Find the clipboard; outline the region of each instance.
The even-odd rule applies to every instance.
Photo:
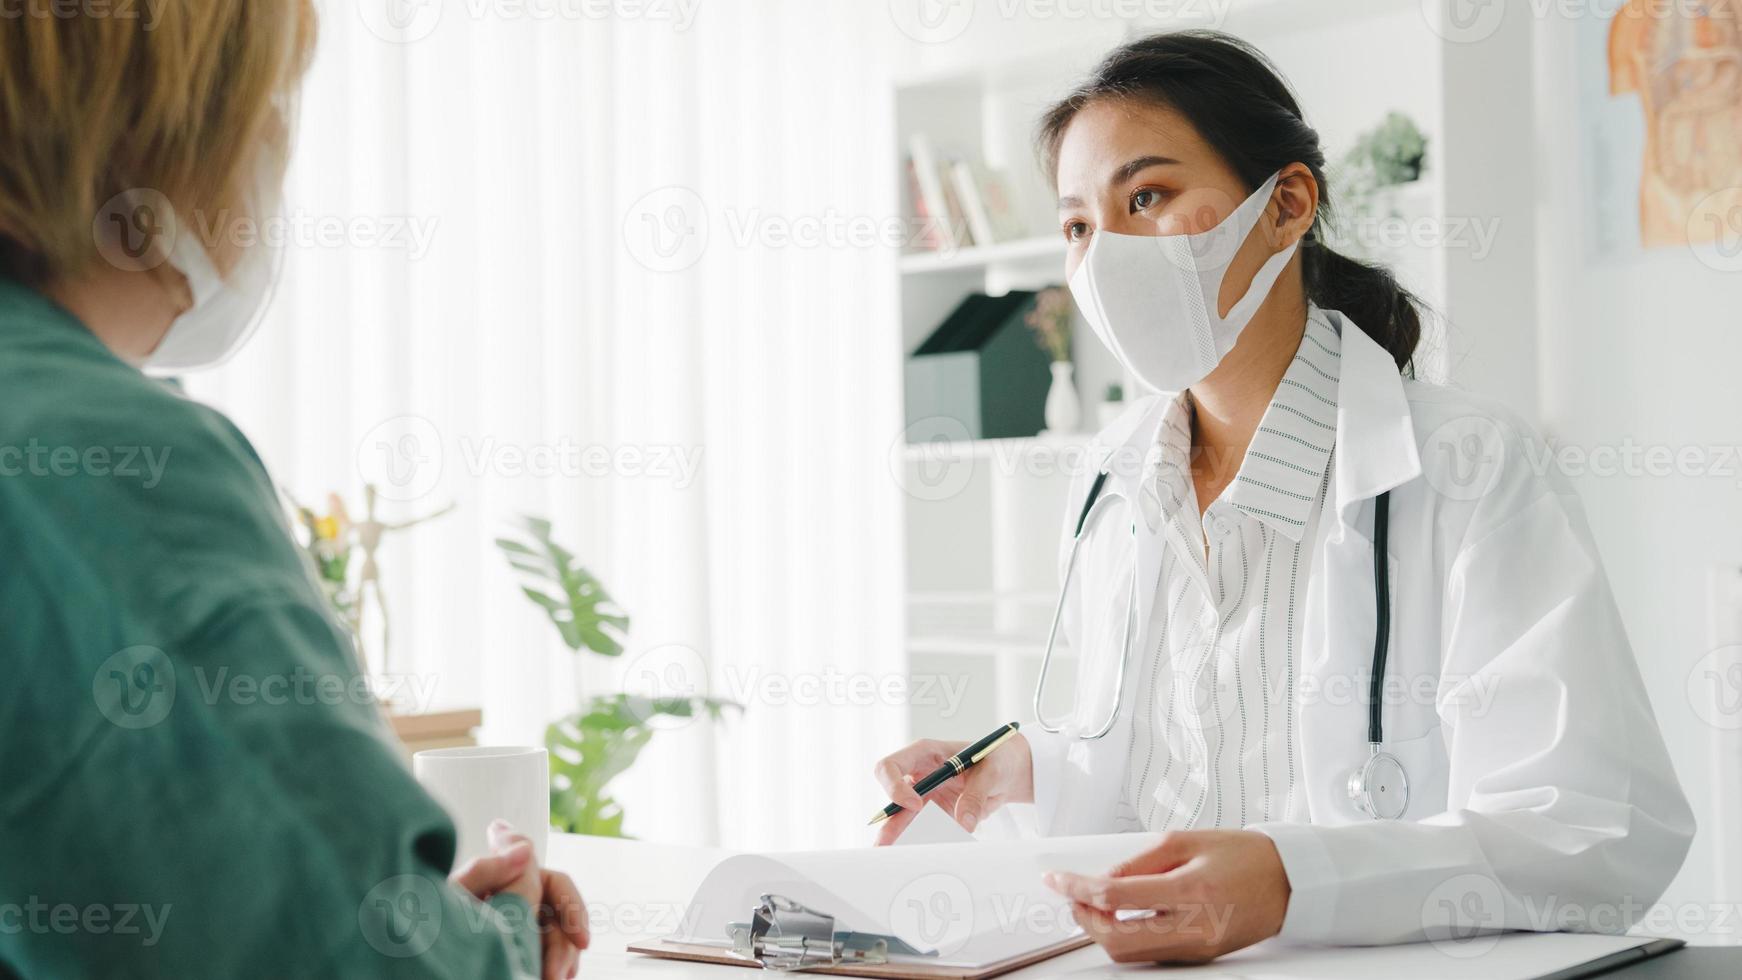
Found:
[[[787,972],[802,971],[851,976],[964,980],[994,977],[1083,947],[1091,941],[1072,922],[1068,901],[1043,886],[1046,871],[1099,872],[1151,846],[1156,835],[1131,834],[998,842],[925,842],[888,848],[736,854],[723,859],[705,876],[685,910],[685,926],[672,935],[636,942],[628,951],[642,955]],[[930,935],[934,923],[945,923],[942,936]]]
[[[665,939],[629,945],[628,952],[662,958],[788,972],[909,980],[987,980],[1089,945],[1092,939],[1083,934],[1001,960],[974,966],[924,962],[922,955],[894,937],[838,930],[833,917],[776,895],[764,895],[749,923],[732,925],[732,948]]]

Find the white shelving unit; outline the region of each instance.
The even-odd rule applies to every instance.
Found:
[[[1456,233],[1458,221],[1488,219],[1503,223],[1509,242],[1533,240],[1527,178],[1496,191],[1509,167],[1530,174],[1529,101],[1507,96],[1525,59],[1494,59],[1529,34],[1529,24],[1510,22],[1494,43],[1465,44],[1432,0],[1232,0],[1219,27],[1255,42],[1287,74],[1333,162],[1391,110],[1405,111],[1428,133],[1429,157],[1424,180],[1394,191],[1386,202],[1406,228],[1427,228],[1429,237]],[[1030,720],[1029,695],[1055,596],[1058,549],[1070,475],[1055,463],[1087,435],[909,448],[906,463],[906,585],[910,671],[968,683],[959,711],[915,704],[909,715],[914,735],[972,738],[1011,718]],[[1032,143],[1035,120],[1117,42],[1159,30],[1206,25],[1192,20],[1058,18],[1030,21],[1017,17],[986,19],[949,44],[917,45],[893,91],[896,144],[890,148],[891,173],[909,206],[905,163],[909,134],[924,131],[940,156],[977,160],[1003,171],[1032,234],[1021,239],[946,253],[913,252],[899,258],[900,311],[907,350],[912,351],[967,294],[1061,284],[1065,249]],[[1398,246],[1379,241],[1357,250],[1381,260],[1459,328],[1428,340],[1423,374],[1492,390],[1534,370],[1527,336],[1505,311],[1533,311],[1532,261],[1502,245],[1491,255],[1474,256],[1449,243],[1414,240]],[[1094,338],[1080,329],[1073,349],[1085,428],[1092,428],[1102,391],[1123,374]],[[1483,211],[1480,201],[1520,197],[1522,203]],[[1473,347],[1499,367],[1460,355]]]
[[[912,705],[909,722],[915,735],[974,738],[1011,719],[1029,720],[1029,696],[1054,602],[1058,529],[1070,480],[1068,460],[1087,440],[1084,435],[909,446],[906,461],[907,654],[913,675],[941,679],[963,696],[956,708],[937,702]],[[1064,283],[1065,244],[1031,139],[1040,114],[1107,46],[1097,41],[1039,54],[1013,56],[1001,45],[995,55],[912,71],[894,92],[897,143],[891,155],[893,172],[902,180],[904,205],[913,213],[906,177],[906,157],[910,134],[923,132],[941,158],[968,159],[1002,172],[1028,236],[942,252],[912,251],[899,259],[903,336],[907,351],[915,349],[963,298],[976,291],[999,296],[1013,289],[1040,289]],[[1080,329],[1073,351],[1084,426],[1090,425],[1107,381],[1123,380],[1115,362]]]
[[[1040,438],[910,446],[905,460],[908,656],[913,674],[937,677],[965,695],[957,711],[938,703],[914,705],[911,718],[915,731],[936,736],[974,738],[1006,720],[1029,718],[1029,690],[1038,666],[1054,603],[1059,529],[1074,468],[1081,466],[1083,440]]]

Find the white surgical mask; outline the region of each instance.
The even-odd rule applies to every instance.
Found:
[[[191,306],[174,320],[163,338],[143,363],[146,371],[155,375],[170,375],[217,366],[227,360],[248,340],[262,319],[282,265],[284,245],[272,235],[258,234],[241,252],[228,277],[219,275],[196,225],[178,220],[167,261],[185,276],[194,300]],[[262,188],[249,210],[263,232],[277,210],[278,194]]]
[[[1161,391],[1182,391],[1209,375],[1236,343],[1298,247],[1298,241],[1265,261],[1245,294],[1224,317],[1219,314],[1219,297],[1229,264],[1257,226],[1278,181],[1274,174],[1228,217],[1209,231],[1188,235],[1136,236],[1098,231],[1069,284],[1077,305],[1093,330],[1125,368],[1145,384]]]

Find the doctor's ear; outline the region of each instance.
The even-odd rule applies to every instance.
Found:
[[[1284,167],[1279,173],[1273,201],[1277,211],[1273,234],[1275,247],[1279,250],[1302,240],[1311,230],[1316,220],[1320,201],[1320,186],[1312,171],[1304,164],[1296,162]]]

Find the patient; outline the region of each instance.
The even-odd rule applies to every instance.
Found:
[[[504,825],[492,829],[494,853],[450,874],[456,843],[453,824],[404,769],[372,702],[242,695],[311,676],[325,689],[356,690],[357,658],[291,540],[262,463],[229,421],[148,378],[141,369],[184,370],[220,361],[248,334],[277,272],[272,257],[241,233],[275,206],[289,142],[290,107],[316,31],[310,0],[187,0],[154,10],[153,24],[23,0],[23,15],[0,18],[0,654],[6,663],[0,721],[0,976],[572,976],[588,937],[581,899],[566,876],[539,869],[529,844]]]

